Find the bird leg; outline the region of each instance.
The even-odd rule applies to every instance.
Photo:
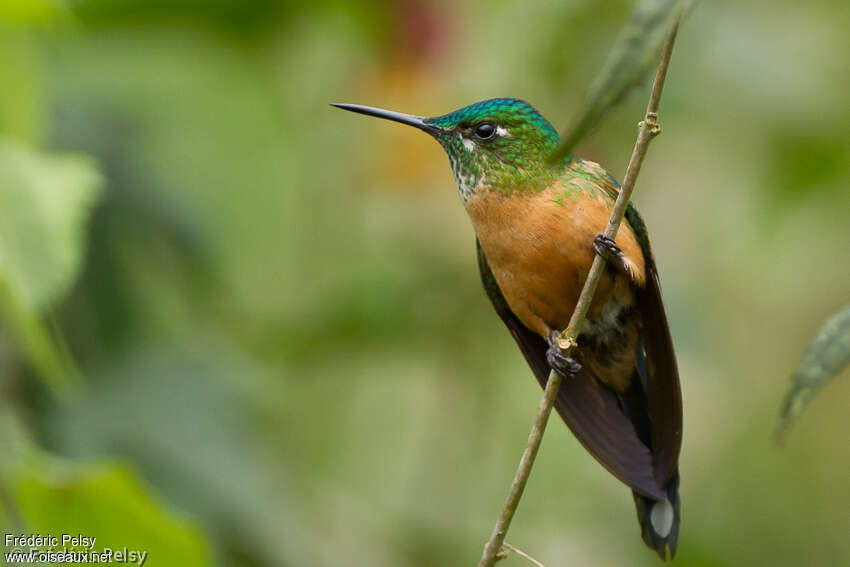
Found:
[[[560,333],[556,331],[551,331],[549,339],[549,347],[546,354],[547,360],[551,368],[560,374],[565,377],[571,377],[576,375],[582,370],[582,365],[575,359],[564,354],[558,345],[558,340]]]

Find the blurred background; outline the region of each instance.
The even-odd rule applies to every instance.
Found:
[[[363,103],[421,115],[438,115],[481,99],[504,95],[528,99],[561,130],[578,114],[586,91],[632,8],[629,1],[466,2],[410,0],[353,3],[337,1],[10,0],[0,6],[0,520],[4,533],[77,533],[98,537],[98,547],[147,549],[149,565],[423,566],[475,564],[506,495],[541,392],[480,287],[471,231],[441,147],[414,129],[336,111],[328,102]],[[771,438],[782,394],[811,336],[850,296],[850,59],[850,9],[845,1],[719,1],[699,3],[680,31],[660,111],[664,131],[651,147],[635,196],[653,239],[683,382],[686,425],[681,463],[683,516],[677,565],[850,565],[850,378],[844,374],[816,397],[780,448]],[[640,539],[631,493],[588,456],[560,421],[553,420],[508,540],[548,565],[647,566],[660,564]],[[648,94],[647,79],[577,151],[622,178]]]

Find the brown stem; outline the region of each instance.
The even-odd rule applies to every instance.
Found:
[[[502,550],[507,532],[529,478],[553,406],[561,383],[561,375],[552,371],[549,376],[534,423],[507,498],[496,524],[482,554],[478,567],[492,567],[498,559],[498,554]],[[614,239],[625,213],[650,141],[660,132],[657,113],[667,71],[678,29],[680,17],[676,16],[664,47],[644,119],[638,124],[639,131],[622,186],[616,200],[604,232],[605,236]],[[605,260],[596,255],[568,325],[558,340],[558,347],[567,355],[575,348],[580,328],[585,319],[605,265]]]

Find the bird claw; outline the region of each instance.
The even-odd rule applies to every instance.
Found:
[[[620,249],[616,244],[614,240],[602,234],[597,234],[593,242],[593,247],[595,252],[604,259],[609,260],[622,256],[622,253]]]
[[[624,261],[622,252],[613,239],[609,238],[602,234],[597,234],[593,242],[593,247],[595,252],[613,267],[622,271],[626,269],[626,265]]]
[[[551,368],[560,374],[565,377],[571,377],[577,375],[582,369],[582,365],[575,359],[564,354],[556,344],[550,344],[546,354],[547,360]]]

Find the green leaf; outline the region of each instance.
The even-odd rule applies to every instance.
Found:
[[[639,84],[658,58],[660,50],[676,15],[691,4],[693,0],[640,0],[636,4],[629,21],[621,31],[602,68],[590,87],[585,107],[572,127],[565,133],[561,144],[555,152],[553,160],[570,154],[576,146],[601,120],[606,113],[624,99],[627,92]]]
[[[97,538],[92,551],[133,549],[147,552],[145,565],[206,565],[210,563],[207,539],[195,524],[173,514],[131,470],[122,465],[106,461],[82,464],[67,459],[51,456],[36,446],[25,424],[31,420],[6,399],[0,406],[0,534],[50,534],[61,538],[61,534],[79,534]],[[2,538],[4,552],[21,546],[7,546]],[[38,549],[47,550],[49,546],[35,545]],[[70,547],[60,543],[57,548]]]
[[[166,511],[128,469],[115,464],[75,465],[45,457],[40,457],[32,460],[17,478],[12,492],[26,533],[60,535],[67,534],[97,537],[91,551],[118,550],[128,549],[147,553],[145,564],[187,566],[208,565],[207,546],[199,530],[185,520],[176,518]],[[65,547],[60,540],[58,549]]]
[[[781,440],[793,420],[797,417],[816,391],[830,379],[842,371],[850,362],[850,304],[827,320],[813,341],[809,346],[799,367],[792,377],[792,386],[786,395],[780,414],[780,420],[777,432],[777,439]]]
[[[82,258],[85,224],[101,183],[101,177],[92,161],[84,156],[47,154],[0,138],[0,278],[6,282],[15,298],[25,307],[34,311],[40,311],[62,296],[74,280]]]
[[[71,286],[80,268],[84,249],[84,229],[101,184],[101,176],[91,160],[83,156],[48,154],[0,137],[0,313],[12,329],[19,343],[40,376],[53,386],[66,382],[70,373],[69,362],[61,344],[54,340],[40,319],[40,313],[63,296]]]
[[[84,461],[119,456],[134,463],[136,470],[172,504],[189,513],[215,534],[216,548],[251,560],[249,564],[290,565],[294,542],[287,527],[297,524],[290,505],[287,477],[268,465],[264,451],[256,442],[257,403],[248,390],[271,386],[261,367],[234,345],[213,339],[208,343],[199,340],[205,331],[198,329],[186,333],[178,348],[173,345],[146,345],[124,351],[93,372],[72,398],[44,413],[38,426],[52,446],[62,447],[64,453]],[[237,534],[232,526],[241,526]]]

